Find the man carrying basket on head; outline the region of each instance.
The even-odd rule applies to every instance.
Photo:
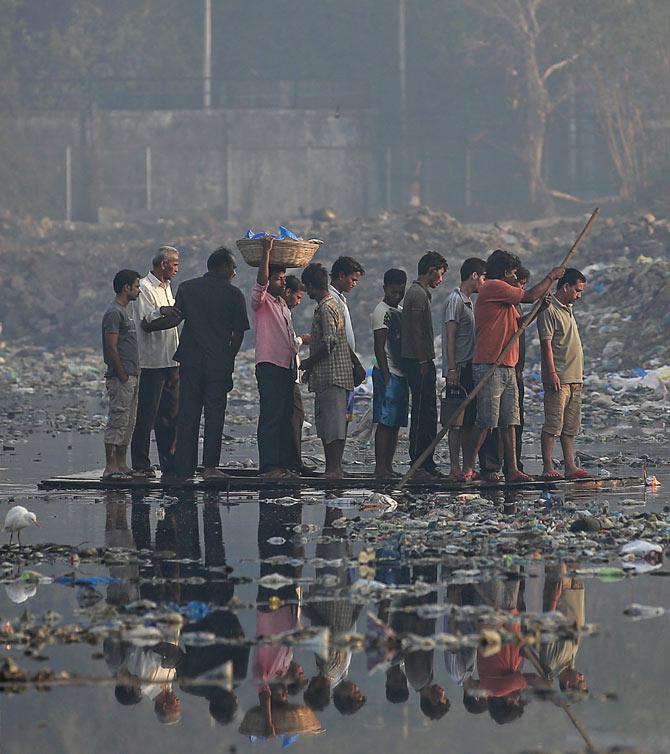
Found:
[[[255,283],[252,288],[251,297],[252,314],[256,336],[255,358],[260,404],[257,434],[260,473],[267,479],[282,479],[296,476],[289,470],[293,464],[293,440],[292,425],[297,352],[291,314],[283,295],[286,282],[286,267],[269,264],[274,239],[264,239],[262,254]]]

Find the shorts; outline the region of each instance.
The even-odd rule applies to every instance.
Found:
[[[374,367],[372,372],[373,390],[373,422],[394,428],[406,427],[408,423],[409,397],[409,392],[406,378],[391,373],[389,382],[385,386],[380,369]]]
[[[125,384],[115,377],[106,377],[105,382],[109,400],[108,422],[104,432],[104,443],[108,445],[125,446],[130,444],[135,424],[137,411],[138,387],[139,381],[137,376],[130,376]]]
[[[460,388],[457,393],[459,402],[464,401],[474,388],[473,372],[472,363],[468,362],[458,366]],[[457,428],[464,426],[475,426],[477,415],[477,400],[475,399],[468,405],[463,413],[450,425]],[[451,409],[451,401],[456,399],[456,391],[451,391],[447,385],[446,396],[449,400],[449,416],[455,405]]]
[[[482,429],[487,428],[506,427],[520,424],[519,398],[515,367],[499,366],[477,395],[477,414],[476,425]],[[493,364],[473,364],[473,377],[475,384],[479,383],[491,368]]]
[[[346,439],[347,431],[347,405],[348,391],[344,388],[337,386],[331,386],[321,391],[315,393],[315,425],[317,436],[326,444],[336,441]]]
[[[544,385],[544,404],[545,420],[542,432],[557,437],[561,435],[570,436],[576,436],[580,430],[581,422],[581,405],[582,383],[570,383],[562,384],[559,391],[554,390],[550,385]]]

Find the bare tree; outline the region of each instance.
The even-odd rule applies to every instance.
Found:
[[[543,169],[546,136],[549,117],[570,93],[569,71],[580,58],[584,50],[592,41],[587,35],[578,36],[576,32],[583,28],[566,18],[575,11],[570,0],[558,4],[542,0],[470,0],[471,7],[479,14],[483,22],[480,33],[486,34],[485,40],[480,39],[480,48],[493,58],[490,62],[503,66],[512,85],[511,106],[520,111],[522,132],[517,152],[526,169],[529,200],[533,207],[544,213],[552,210],[554,192],[546,185]]]

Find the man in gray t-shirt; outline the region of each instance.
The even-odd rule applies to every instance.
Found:
[[[136,416],[139,368],[139,357],[135,324],[128,304],[139,297],[139,273],[124,268],[115,275],[113,283],[115,298],[103,316],[102,325],[103,358],[107,367],[105,378],[109,401],[108,421],[104,436],[106,462],[102,477],[103,480],[122,481],[131,479],[130,470],[126,462],[127,448],[132,435]]]
[[[443,374],[447,383],[447,406],[456,408],[473,388],[472,361],[475,343],[475,327],[474,308],[471,299],[472,294],[477,293],[484,279],[485,261],[478,258],[468,258],[462,265],[460,270],[461,280],[460,288],[453,289],[446,302],[442,328],[442,344]],[[474,441],[473,428],[476,418],[476,404],[474,400],[452,423],[449,432],[449,442],[451,467],[450,474],[451,478],[459,481],[463,479],[460,455],[466,456]]]

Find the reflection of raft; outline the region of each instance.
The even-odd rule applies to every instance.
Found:
[[[260,477],[257,469],[222,468],[230,477],[226,479],[203,481],[199,480],[178,485],[163,485],[159,479],[124,481],[101,481],[99,473],[91,472],[70,476],[56,477],[42,481],[38,485],[40,489],[187,489],[231,491],[239,490],[258,491],[278,490],[278,496],[286,495],[292,490],[339,490],[352,488],[391,491],[397,488],[400,480],[382,480],[363,474],[353,474],[340,480],[327,480],[317,476],[302,477],[294,480],[270,480]],[[607,490],[642,485],[643,481],[641,477],[612,478],[607,479],[557,480],[546,481],[538,478],[530,482],[510,483],[500,482],[496,483],[480,481],[468,484],[450,481],[446,478],[436,481],[422,481],[411,479],[407,485],[407,489],[429,492],[460,493],[482,490],[497,491],[508,491],[530,489],[540,490],[547,489]]]

